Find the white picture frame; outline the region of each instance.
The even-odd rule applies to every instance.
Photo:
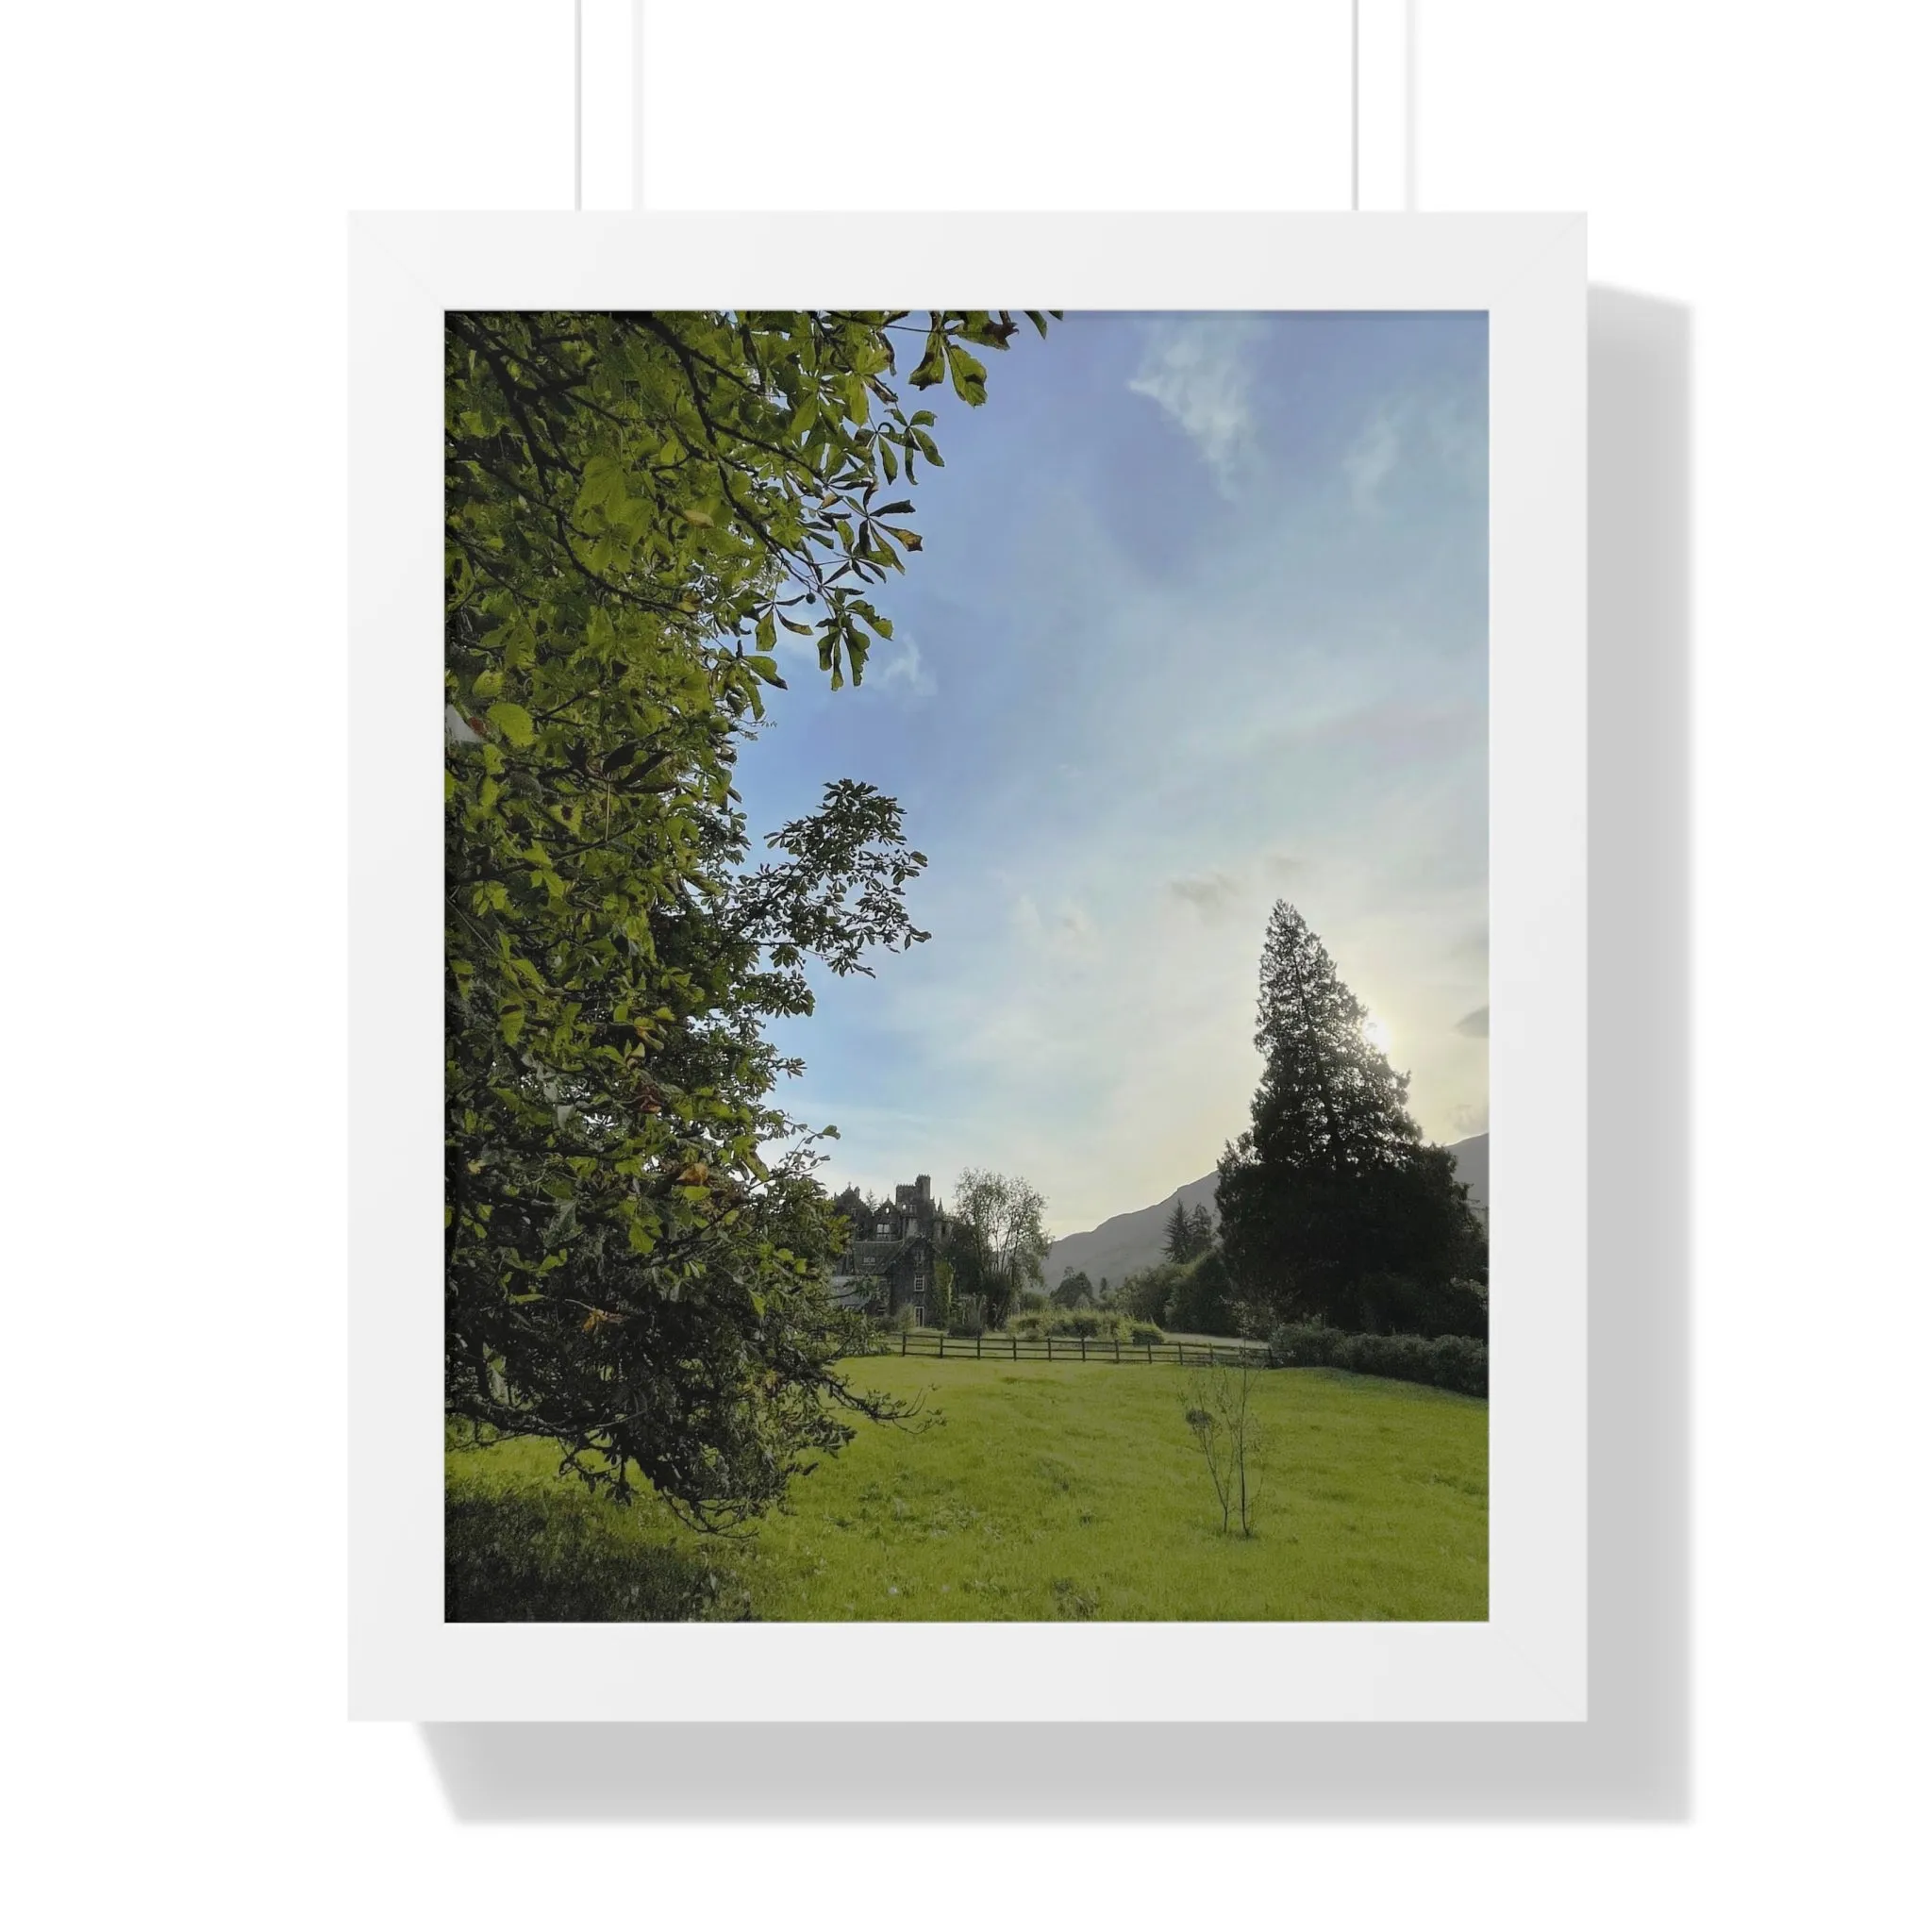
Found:
[[[351,222],[350,1703],[352,1716],[416,1720],[1581,1722],[1587,1718],[1585,223],[1577,215],[362,215]],[[971,1668],[931,1669],[923,1624],[447,1624],[442,1618],[441,1292],[441,558],[443,314],[453,308],[908,305],[1071,309],[1484,309],[1491,319],[1491,1613],[1486,1623],[975,1625]]]

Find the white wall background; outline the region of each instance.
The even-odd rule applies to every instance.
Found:
[[[9,1175],[8,1352],[11,1877],[27,1924],[841,1924],[903,1913],[935,1924],[1214,1922],[1536,1926],[1885,1924],[1909,1913],[1923,1818],[1925,1258],[1904,1226],[1924,1188],[1927,355],[1922,302],[1927,33],[1921,8],[1419,0],[1415,180],[1423,208],[1585,208],[1596,278],[1691,305],[1695,345],[1695,1545],[1691,1817],[1672,1824],[1097,1829],[477,1826],[457,1823],[416,1733],[341,1722],[342,210],[348,207],[568,207],[573,190],[567,0],[358,0],[286,8],[183,3],[15,9],[5,25],[8,211],[6,744]],[[652,6],[645,177],[658,205],[1335,207],[1346,203],[1346,7],[1193,0],[1186,8],[1000,0],[942,9],[825,0],[677,8]],[[799,63],[909,115],[860,162],[800,108]]]

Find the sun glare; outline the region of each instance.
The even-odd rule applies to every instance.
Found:
[[[1389,1053],[1392,1043],[1392,1037],[1387,1024],[1377,1017],[1370,1016],[1362,1023],[1362,1033],[1368,1043],[1374,1049],[1385,1056]]]

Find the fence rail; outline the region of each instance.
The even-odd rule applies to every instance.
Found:
[[[1110,1337],[1041,1336],[1028,1337],[991,1333],[976,1336],[950,1336],[935,1332],[901,1330],[896,1350],[886,1337],[884,1353],[941,1359],[959,1359],[1080,1361],[1154,1364],[1163,1362],[1182,1366],[1237,1365],[1244,1359],[1258,1366],[1266,1363],[1265,1349],[1233,1342],[1131,1341]]]

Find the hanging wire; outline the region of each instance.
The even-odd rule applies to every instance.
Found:
[[[1351,0],[1351,211],[1359,212],[1359,0]]]
[[[1405,211],[1413,214],[1417,208],[1417,62],[1416,44],[1417,35],[1416,0],[1406,0],[1404,42],[1405,84],[1404,167],[1405,173]]]

